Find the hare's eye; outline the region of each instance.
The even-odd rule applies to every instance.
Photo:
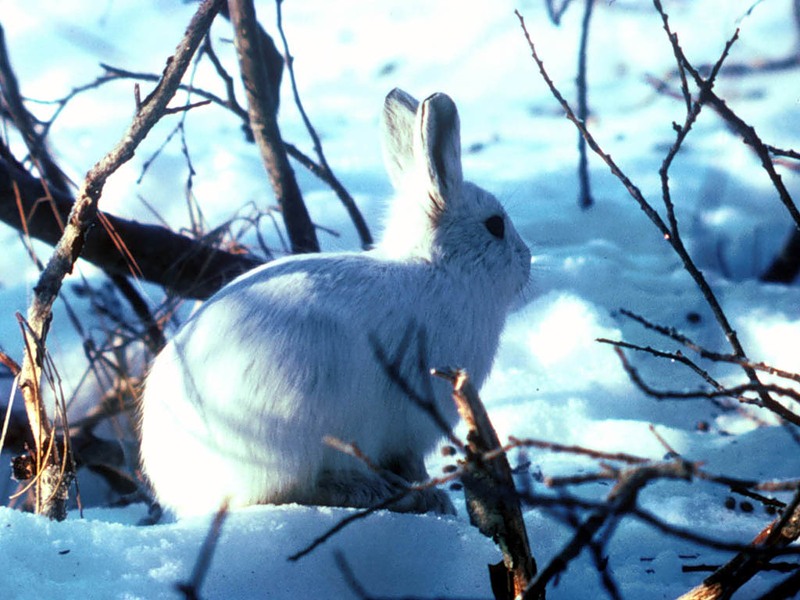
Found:
[[[494,215],[485,220],[484,225],[491,235],[498,239],[502,240],[504,238],[505,228],[504,218],[500,215]]]

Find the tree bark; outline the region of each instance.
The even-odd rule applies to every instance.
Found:
[[[451,371],[436,371],[436,374],[450,381],[453,386],[453,398],[460,414],[468,428],[467,456],[465,460],[465,472],[461,479],[471,523],[500,547],[503,555],[503,562],[497,565],[490,565],[490,577],[495,597],[499,599],[520,598],[537,572],[536,564],[532,555],[519,500],[515,487],[510,466],[485,408],[464,370]],[[540,600],[544,599],[544,593],[529,596]]]
[[[263,55],[255,13],[252,0],[228,0],[228,8],[231,22],[234,29],[234,39],[247,98],[251,130],[261,153],[263,162],[279,204],[293,253],[318,252],[320,248],[314,227],[304,202],[292,168],[289,162],[277,122],[278,90],[271,88],[267,65],[262,59]]]
[[[96,225],[87,233],[81,257],[111,274],[127,276],[134,274],[144,280],[162,286],[178,296],[199,299],[207,298],[226,283],[242,273],[261,264],[261,260],[251,255],[228,252],[214,247],[213,243],[193,239],[164,227],[124,219],[102,212],[104,225]],[[41,181],[7,160],[0,159],[0,220],[20,231],[51,245],[57,244],[74,203],[72,197],[65,193],[50,189],[50,199]]]

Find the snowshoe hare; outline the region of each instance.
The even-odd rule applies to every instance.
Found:
[[[291,503],[367,507],[389,499],[410,483],[427,479],[423,460],[442,436],[441,428],[390,377],[380,353],[398,361],[399,376],[419,395],[432,394],[437,410],[452,426],[458,418],[447,383],[431,380],[427,367],[464,367],[478,387],[489,373],[506,316],[530,278],[530,253],[496,198],[462,178],[459,120],[455,104],[446,94],[434,94],[421,103],[397,88],[386,97],[383,115],[385,162],[396,191],[383,240],[368,252],[289,256],[251,271],[224,287],[196,311],[154,361],[141,399],[141,453],[144,471],[160,503],[180,516],[215,511],[227,497],[233,507],[261,503]],[[392,506],[393,510],[415,512],[453,512],[447,493],[435,489],[412,493]],[[323,444],[325,435],[353,443],[389,476],[380,476],[358,459]]]

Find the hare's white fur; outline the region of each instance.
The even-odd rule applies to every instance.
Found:
[[[240,277],[207,301],[186,323],[154,361],[142,398],[141,451],[144,470],[160,503],[182,515],[214,511],[226,498],[234,505],[293,502],[368,507],[395,495],[406,483],[427,477],[423,460],[443,435],[439,427],[390,378],[375,349],[392,358],[400,357],[400,376],[423,397],[430,391],[440,412],[451,425],[458,418],[446,383],[431,382],[425,366],[465,367],[478,387],[489,373],[508,310],[528,280],[531,256],[496,198],[462,178],[458,114],[451,99],[439,93],[420,103],[396,89],[387,96],[383,118],[385,163],[398,194],[391,208],[384,236],[376,249],[367,252],[293,256],[277,260]],[[411,495],[391,508],[409,511],[452,511],[447,495],[435,490]],[[382,478],[354,458],[323,444],[325,435],[354,443],[375,463],[390,472]]]

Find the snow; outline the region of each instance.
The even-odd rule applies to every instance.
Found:
[[[608,338],[673,349],[666,341],[620,314],[622,307],[678,329],[709,348],[726,351],[725,341],[702,297],[661,236],[599,160],[590,157],[595,208],[578,209],[576,131],[564,118],[539,76],[512,10],[518,7],[555,82],[572,99],[582,3],[570,7],[560,28],[550,24],[540,2],[430,3],[387,0],[381,3],[308,1],[284,4],[284,21],[305,106],[320,133],[330,163],[375,229],[390,188],[381,163],[377,123],[385,93],[397,85],[420,97],[444,90],[457,100],[462,120],[465,174],[502,198],[534,255],[532,298],[510,318],[493,374],[481,393],[502,440],[511,434],[660,459],[667,453],[650,426],[687,459],[701,461],[708,472],[761,479],[796,478],[800,461],[793,441],[782,427],[760,427],[738,413],[722,413],[707,401],[653,401],[633,387],[611,348],[594,340]],[[339,550],[369,594],[390,597],[492,597],[485,565],[501,560],[495,546],[469,525],[459,492],[451,492],[460,514],[454,517],[377,514],[355,522],[297,563],[286,560],[353,510],[267,505],[230,513],[200,593],[204,598],[354,598],[333,556]],[[756,280],[789,233],[792,224],[753,154],[706,108],[673,167],[671,181],[681,229],[693,256],[708,278],[751,357],[788,370],[800,371],[800,294],[797,287],[762,284]],[[139,527],[146,507],[105,508],[100,501],[58,524],[6,507],[0,508],[0,598],[177,598],[176,584],[189,579],[211,517]],[[100,62],[137,71],[160,72],[196,6],[174,1],[89,3],[0,0],[0,17],[23,93],[37,99],[58,98],[100,73]],[[648,2],[597,2],[589,39],[590,130],[659,210],[658,168],[673,137],[672,121],[683,121],[683,102],[656,94],[643,76],[666,77],[674,61],[659,19]],[[713,63],[738,25],[742,33],[728,60],[732,63],[785,57],[797,40],[789,0],[664,2],[686,53],[697,64]],[[255,149],[243,140],[236,118],[216,108],[203,108],[186,117],[186,135],[194,167],[193,192],[211,226],[233,217],[247,202],[272,202]],[[625,598],[673,598],[702,580],[704,573],[682,573],[685,564],[721,564],[731,555],[659,533],[633,518],[622,522],[607,546],[608,567]],[[143,164],[178,123],[174,118],[155,128],[133,162],[111,178],[101,207],[124,217],[155,221],[143,198],[176,228],[189,225],[184,198],[188,169],[175,139],[137,185]],[[118,140],[133,111],[132,83],[127,80],[77,97],[59,117],[50,140],[65,169],[76,180]],[[703,482],[659,482],[642,492],[641,506],[680,527],[737,542],[749,542],[771,519],[758,504],[753,512],[724,508],[728,489]],[[799,95],[792,71],[727,78],[723,73],[715,90],[773,146],[797,148]],[[2,227],[0,349],[19,356],[19,331],[13,312],[24,311],[37,275],[12,230]],[[296,168],[314,220],[342,234],[321,237],[326,251],[358,247],[358,240],[341,207],[327,187]],[[563,512],[533,507],[525,515],[536,561],[544,566],[572,537]],[[68,392],[76,388],[85,362],[78,340],[59,304],[49,344]],[[549,598],[598,598],[605,594],[591,558],[584,552],[548,591]],[[597,471],[595,461],[531,449],[511,454],[512,463],[530,461],[531,475],[554,476]],[[696,389],[701,383],[683,366],[641,356],[630,356],[648,382],[658,388]],[[307,148],[302,123],[284,85],[280,123],[285,137]],[[743,598],[761,594],[778,580],[762,574],[739,594]],[[597,483],[570,489],[582,498],[602,500],[610,486]],[[230,60],[227,23],[214,24],[215,49]],[[267,29],[274,32],[274,4],[263,0],[257,7]],[[742,381],[736,369],[708,366],[725,384]],[[194,82],[221,90],[209,68],[199,68]],[[67,286],[67,293],[89,324],[98,320]],[[797,174],[781,170],[786,186],[797,196]],[[448,459],[432,455],[429,468],[436,474]],[[156,288],[143,286],[154,306],[163,299]],[[92,505],[92,481],[85,481],[86,501]],[[97,271],[84,263],[79,270],[91,279]],[[3,381],[0,397],[8,397],[9,382]]]
[[[135,527],[137,508],[125,510],[89,509],[85,518],[55,523],[3,508],[0,514],[3,539],[0,552],[4,565],[14,576],[2,584],[4,598],[26,597],[34,589],[39,597],[66,598],[108,598],[145,599],[176,598],[175,584],[188,581],[210,519],[196,518],[169,525]],[[493,560],[493,543],[479,535],[471,535],[457,520],[430,515],[416,516],[381,513],[342,531],[331,545],[341,550],[363,585],[375,595],[390,595],[403,588],[408,594],[470,597],[485,596],[485,564]],[[324,532],[341,518],[342,510],[292,506],[288,507],[254,507],[231,514],[226,521],[202,594],[206,598],[295,597],[346,598],[349,593],[330,550],[314,553],[297,562],[288,562],[286,556],[298,550],[298,541]],[[391,553],[387,552],[387,541],[391,541]]]

